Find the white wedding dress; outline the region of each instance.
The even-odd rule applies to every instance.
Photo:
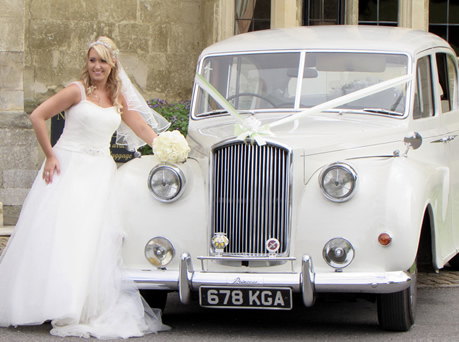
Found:
[[[65,127],[61,137],[54,147],[61,169],[60,175],[55,174],[52,184],[47,185],[42,178],[43,169],[40,171],[25,201],[16,227],[0,260],[0,326],[38,325],[50,320],[53,327],[50,334],[62,336],[96,337],[100,339],[126,338],[169,329],[161,321],[160,310],[151,310],[141,297],[133,282],[122,279],[120,248],[122,241],[122,232],[117,229],[116,204],[111,195],[113,179],[116,171],[116,166],[109,152],[109,146],[112,135],[119,125],[121,119],[114,107],[104,108],[86,100],[84,89],[80,82],[76,82],[81,91],[82,100],[66,112]]]

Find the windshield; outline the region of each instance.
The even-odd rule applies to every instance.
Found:
[[[206,57],[203,61],[200,72],[231,104],[238,111],[271,111],[302,110],[393,78],[408,74],[408,60],[407,55],[374,53],[338,52],[290,52],[282,53],[270,52],[272,53],[242,54]],[[345,104],[336,109],[363,111],[370,113],[391,114],[404,114],[406,102],[406,84],[402,84]],[[199,88],[196,95],[195,115],[199,116],[222,111],[222,107],[211,97]]]

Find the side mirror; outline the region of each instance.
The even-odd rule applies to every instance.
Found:
[[[418,149],[422,144],[422,136],[417,132],[413,132],[411,135],[407,136],[404,138],[404,142],[407,148],[403,156],[406,157],[409,150],[411,147],[414,150]]]

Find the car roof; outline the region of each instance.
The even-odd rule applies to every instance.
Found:
[[[420,52],[433,47],[443,47],[452,49],[446,41],[434,34],[425,31],[396,27],[349,25],[329,25],[327,26],[308,26],[257,31],[237,35],[214,44],[205,49],[201,54],[201,58],[205,55],[212,54],[229,53],[251,51],[312,49],[317,50],[360,50],[402,52],[413,56]]]

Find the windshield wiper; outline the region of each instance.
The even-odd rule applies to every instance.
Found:
[[[363,111],[372,113],[383,114],[399,116],[403,116],[403,113],[398,112],[389,110],[382,108],[364,108]]]
[[[228,111],[224,109],[217,109],[215,110],[214,110],[197,114],[195,115],[198,117],[202,116],[206,116],[222,114],[228,114]],[[255,115],[257,112],[257,110],[248,110],[243,109],[239,110],[235,110],[240,114],[246,114]],[[260,110],[258,111],[262,111],[264,110]]]
[[[204,116],[212,115],[217,114],[227,114],[228,112],[227,110],[223,109],[218,109],[214,110],[202,113],[196,114],[197,117]]]

